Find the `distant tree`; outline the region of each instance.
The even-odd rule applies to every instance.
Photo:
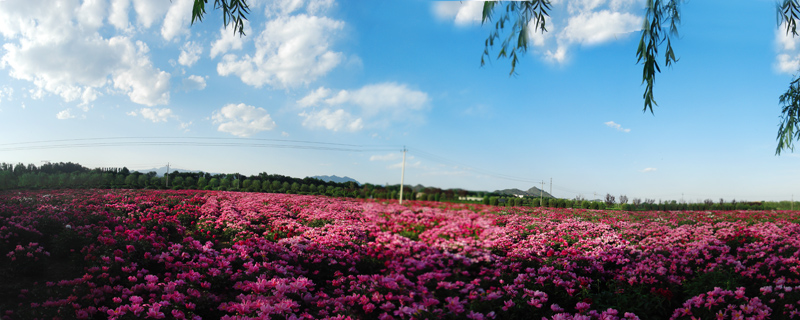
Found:
[[[261,181],[257,179],[254,179],[251,185],[250,191],[260,191],[261,189]]]
[[[643,201],[639,198],[635,198],[631,200],[633,205],[638,207],[642,202]]]
[[[605,197],[605,203],[607,206],[611,206],[614,205],[615,201],[615,197],[614,196],[607,193]]]
[[[628,200],[628,197],[625,195],[620,195],[619,199],[619,203],[622,204],[627,204]]]
[[[218,188],[221,184],[220,180],[218,178],[214,177],[210,179],[208,186],[214,189]]]
[[[187,176],[184,180],[182,186],[186,189],[193,189],[197,188],[197,185],[194,178],[191,176]]]
[[[202,176],[198,178],[197,185],[198,189],[203,189],[208,185],[208,181],[206,177],[204,176]]]
[[[232,187],[233,183],[233,181],[232,177],[228,176],[227,176],[220,181],[220,187],[227,189]]]
[[[146,175],[143,174],[138,176],[138,183],[139,187],[144,188],[148,186],[149,185],[150,177],[147,175]]]
[[[180,176],[177,176],[173,179],[172,179],[170,183],[172,188],[178,187],[179,188],[183,188],[184,180],[185,180],[184,178]]]
[[[655,203],[655,199],[651,199],[645,198],[644,202],[650,205],[656,204]]]

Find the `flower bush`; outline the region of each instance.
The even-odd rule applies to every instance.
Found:
[[[800,229],[798,213],[782,211],[610,211],[583,209],[507,207],[482,205],[360,200],[297,195],[223,192],[120,190],[64,190],[0,193],[0,316],[4,319],[323,319],[679,319],[800,318]]]

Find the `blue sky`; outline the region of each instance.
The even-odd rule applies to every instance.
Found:
[[[480,68],[481,51],[490,27],[479,24],[482,2],[296,0],[252,1],[246,37],[241,38],[222,28],[219,12],[211,10],[203,23],[189,26],[192,0],[58,0],[36,5],[20,0],[0,0],[0,145],[0,161],[31,163],[70,161],[93,167],[153,168],[169,163],[174,167],[215,172],[275,173],[299,177],[336,174],[375,184],[399,184],[402,147],[408,148],[405,184],[481,190],[541,186],[540,181],[558,197],[626,195],[630,198],[686,199],[788,200],[797,189],[800,159],[795,152],[774,156],[780,108],[778,98],[800,66],[800,44],[776,27],[774,1],[689,1],[682,6],[681,36],[673,41],[679,62],[656,77],[656,115],[642,112],[641,68],[634,60],[645,4],[638,0],[590,0],[554,1],[547,33],[531,35],[532,45],[511,78],[509,60],[494,60]],[[129,139],[73,140],[124,137]]]

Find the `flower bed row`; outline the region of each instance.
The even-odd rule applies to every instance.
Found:
[[[403,203],[278,194],[172,191],[73,190],[0,193],[0,306],[2,319],[163,319],[532,319],[685,319],[792,318],[800,315],[800,229],[798,213],[777,211],[611,212],[592,210],[503,207],[416,202]]]

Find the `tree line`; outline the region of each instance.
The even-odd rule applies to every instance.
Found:
[[[313,177],[298,178],[276,174],[261,173],[248,176],[237,173],[215,174],[204,172],[182,172],[174,171],[164,176],[159,176],[153,171],[145,173],[124,168],[100,168],[90,169],[79,164],[67,162],[41,164],[40,165],[0,163],[0,190],[25,189],[73,189],[84,188],[113,189],[117,188],[134,189],[211,190],[282,193],[359,198],[386,199],[399,199],[400,185],[378,185],[367,183],[324,181]],[[459,197],[476,194],[460,189],[445,190],[436,188],[413,187],[406,185],[404,199],[414,199],[417,191],[421,191],[422,200],[445,201],[458,201]]]

